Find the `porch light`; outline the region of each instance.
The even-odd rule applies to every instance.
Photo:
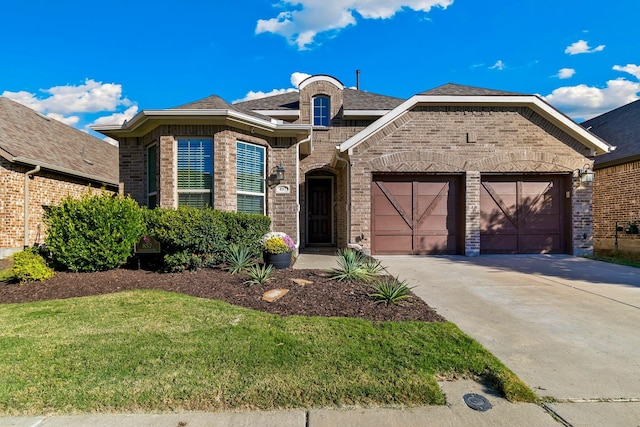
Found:
[[[270,184],[275,185],[279,184],[280,182],[284,180],[285,175],[285,171],[284,167],[280,164],[272,169],[267,179]]]
[[[586,164],[580,169],[576,169],[577,175],[577,177],[581,183],[593,182],[594,173],[592,169],[591,171],[590,165]]]

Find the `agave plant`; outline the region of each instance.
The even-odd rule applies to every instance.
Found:
[[[226,261],[229,265],[228,270],[231,274],[236,274],[251,267],[255,263],[251,256],[251,253],[249,249],[236,244],[232,244],[227,248],[226,255]]]
[[[399,281],[397,277],[385,276],[384,278],[376,280],[373,286],[373,291],[370,295],[377,303],[396,304],[402,300],[410,297],[412,288],[407,285],[406,281]]]
[[[336,280],[343,281],[349,280],[364,281],[370,280],[375,276],[368,267],[368,261],[364,254],[358,251],[351,249],[344,249],[342,250],[338,250],[337,257],[338,268],[330,270],[331,278]]]
[[[251,278],[243,283],[247,286],[251,286],[264,284],[266,282],[270,279],[272,275],[274,270],[272,265],[264,264],[254,264],[247,269],[246,272],[249,276]]]

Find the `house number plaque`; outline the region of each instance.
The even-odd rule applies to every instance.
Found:
[[[289,194],[290,192],[290,186],[288,185],[277,185],[275,188],[275,193],[278,194]]]

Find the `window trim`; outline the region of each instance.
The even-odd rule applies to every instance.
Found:
[[[206,206],[214,207],[214,190],[215,184],[214,180],[215,168],[215,144],[213,136],[182,136],[174,138],[175,142],[175,206],[180,207],[180,194],[209,194],[209,202]],[[210,141],[211,145],[211,189],[180,189],[179,174],[179,146],[180,142],[185,140],[196,141]]]
[[[237,203],[238,195],[242,195],[257,196],[262,197],[263,202],[262,205],[262,214],[266,216],[266,203],[267,199],[266,180],[266,176],[267,150],[265,146],[240,140],[236,140],[236,211],[239,212]],[[238,181],[238,176],[239,172],[238,165],[238,155],[240,143],[249,146],[256,147],[262,150],[263,156],[262,172],[261,176],[262,186],[262,193],[257,192],[245,191],[239,190]]]
[[[331,120],[331,97],[327,95],[323,94],[319,94],[314,96],[312,100],[312,112],[311,110],[312,125],[315,127],[325,128],[330,126]],[[316,100],[326,100],[328,104],[324,107],[320,104],[319,108],[326,108],[326,116],[322,115],[316,115]],[[326,119],[326,125],[321,123]],[[320,123],[315,122],[317,118]]]

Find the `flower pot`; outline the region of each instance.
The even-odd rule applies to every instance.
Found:
[[[263,259],[266,265],[272,265],[276,269],[282,269],[289,268],[291,263],[291,252],[287,252],[278,254],[274,254],[263,252]]]

